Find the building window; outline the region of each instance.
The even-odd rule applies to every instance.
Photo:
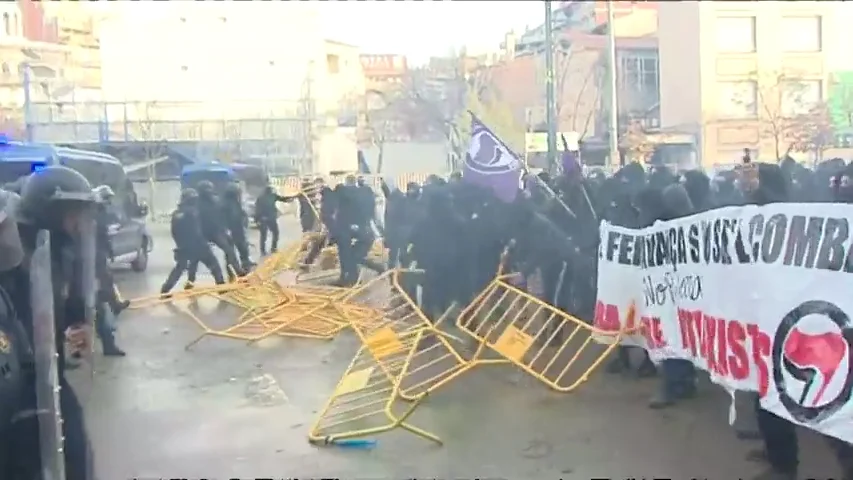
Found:
[[[11,32],[10,17],[8,13],[3,13],[3,15],[4,33],[7,35],[11,35]]]
[[[718,17],[716,20],[716,47],[718,52],[723,53],[751,53],[756,51],[756,18],[752,16],[741,16],[737,17]]]
[[[785,117],[790,117],[807,114],[822,101],[822,85],[820,80],[801,80],[799,81],[786,81],[781,84],[780,99],[780,105],[782,113]]]
[[[3,64],[2,62],[2,73],[5,77],[6,76],[10,75],[10,68],[8,64],[9,63],[4,62]]]
[[[757,115],[758,102],[757,95],[757,83],[754,81],[742,81],[738,82],[718,82],[718,101],[720,118],[749,118]]]
[[[649,94],[657,94],[659,89],[659,82],[658,59],[653,57],[647,57],[626,55],[621,58],[621,70],[620,81],[622,89]]]
[[[188,66],[186,65],[183,65],[179,67],[182,72],[187,72],[188,70]]]
[[[780,41],[783,52],[820,52],[822,48],[822,18],[819,16],[805,16],[801,17],[783,17],[780,28],[781,36]]]
[[[326,57],[327,65],[327,72],[331,74],[335,74],[339,73],[340,66],[339,63],[339,55],[328,54]]]

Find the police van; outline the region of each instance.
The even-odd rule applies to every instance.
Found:
[[[96,152],[39,144],[22,143],[9,141],[0,136],[0,186],[14,182],[46,166],[53,165],[64,165],[77,171],[87,178],[93,188],[102,185],[107,185],[116,193],[108,210],[112,221],[108,227],[114,255],[113,264],[129,264],[134,271],[141,272],[147,269],[149,255],[153,247],[153,241],[147,230],[145,219],[148,213],[148,205],[139,202],[132,185],[121,162],[113,156]]]

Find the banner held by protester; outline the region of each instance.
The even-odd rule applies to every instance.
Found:
[[[730,391],[758,391],[762,408],[781,417],[845,441],[853,442],[853,331],[851,289],[849,206],[841,204],[791,204],[723,208],[639,229],[629,229],[602,222],[595,326],[607,331],[638,326],[640,333],[630,344],[645,347],[653,361],[684,359],[709,372],[712,380]]]

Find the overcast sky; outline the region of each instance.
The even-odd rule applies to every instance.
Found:
[[[408,55],[415,61],[422,61],[433,55],[445,54],[451,49],[466,45],[474,54],[478,50],[495,50],[504,39],[504,35],[512,28],[521,33],[527,24],[532,27],[542,22],[544,15],[544,2],[527,0],[515,1],[385,1],[323,2],[323,16],[328,38],[358,45],[367,53],[399,53]]]
[[[355,1],[308,2],[299,7],[319,8],[326,38],[360,46],[365,53],[394,53],[407,55],[416,63],[427,60],[430,56],[447,54],[450,50],[465,46],[474,54],[497,49],[508,31],[523,32],[526,26],[532,27],[543,23],[545,2],[533,0],[480,0],[374,1]],[[175,2],[170,4],[149,2],[90,2],[84,6],[103,15],[112,12],[145,12],[151,14],[158,6],[162,11],[172,7],[184,9],[211,9],[210,3]],[[246,2],[217,2],[217,7],[234,14],[238,12],[259,14],[259,8],[253,8]]]

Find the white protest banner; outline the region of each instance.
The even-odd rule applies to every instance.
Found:
[[[853,323],[849,317],[853,312],[853,232],[848,218],[853,217],[853,206],[838,204],[777,204],[765,206],[728,207],[636,230],[602,223],[595,325],[607,331],[635,328],[638,334],[627,338],[625,344],[644,346],[654,361],[671,358],[686,359],[710,373],[712,380],[729,390],[757,391],[764,409],[818,431],[853,443],[853,357]]]

